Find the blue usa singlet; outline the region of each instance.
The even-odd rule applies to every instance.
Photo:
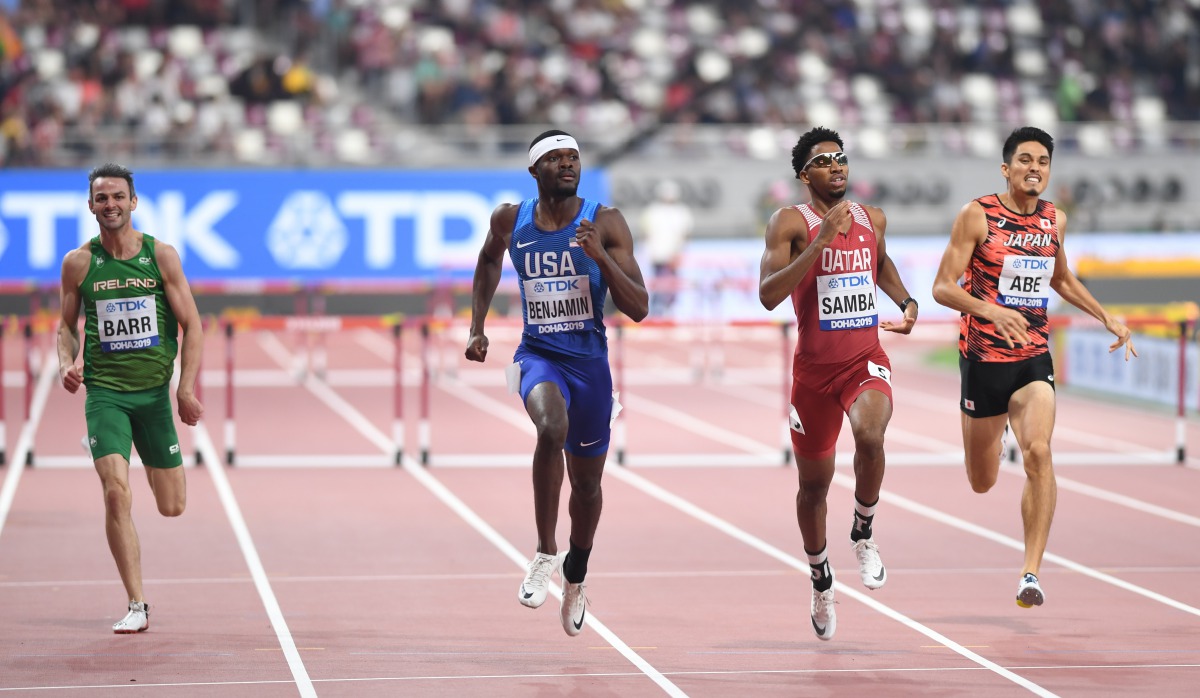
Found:
[[[546,231],[538,229],[533,220],[538,199],[532,198],[521,202],[510,243],[509,254],[519,278],[524,326],[522,344],[532,349],[543,349],[560,354],[583,358],[607,356],[607,343],[603,318],[603,305],[608,287],[597,265],[576,242],[575,234],[581,219],[593,220],[600,204],[584,199],[576,218],[562,230]]]

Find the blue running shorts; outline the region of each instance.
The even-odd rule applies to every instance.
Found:
[[[601,455],[607,452],[610,440],[613,405],[612,378],[607,355],[594,358],[579,358],[545,352],[534,352],[522,344],[516,350],[513,361],[521,366],[520,395],[524,404],[534,386],[544,382],[551,382],[558,386],[567,404],[568,427],[565,450],[573,455],[584,457]]]

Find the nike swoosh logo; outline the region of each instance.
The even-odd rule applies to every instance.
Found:
[[[522,584],[522,587],[521,587],[524,598],[528,599],[532,597],[533,596],[533,592],[527,592],[526,593],[525,588]]]
[[[581,448],[582,447],[589,447],[589,446],[597,444],[602,439],[598,439],[596,440],[591,442],[585,443],[580,443]]]
[[[523,243],[519,242],[515,244],[518,249],[523,249],[523,248],[536,243],[536,241],[529,241],[527,242]]]
[[[818,625],[814,618],[810,617],[811,623],[816,633],[820,636],[825,636],[826,628]]]
[[[576,630],[581,630],[586,616],[586,608],[581,615],[578,622],[572,622]]]
[[[877,581],[882,581],[885,577],[885,569],[881,568],[880,572],[876,576],[875,574],[874,579]]]
[[[558,137],[555,139],[557,143],[565,140],[567,139],[564,137]]]

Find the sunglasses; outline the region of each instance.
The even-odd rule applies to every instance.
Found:
[[[840,165],[846,165],[848,162],[848,156],[843,152],[839,151],[832,153],[821,153],[811,158],[800,170],[804,170],[813,165],[819,168],[827,168],[832,166],[835,161]]]

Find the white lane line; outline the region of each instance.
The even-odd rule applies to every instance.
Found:
[[[401,467],[511,560],[523,571],[529,561],[516,548],[424,468],[406,455]],[[604,625],[594,614],[588,613],[585,621],[613,647],[669,695],[683,698],[686,694],[672,683],[659,671]],[[373,443],[390,442],[384,434],[376,428],[350,404],[338,397],[337,400],[327,402],[331,409],[348,419],[353,418],[363,432],[373,431],[374,435],[369,437]],[[555,598],[561,599],[561,589],[551,582],[550,589]],[[313,391],[322,401],[333,392]]]
[[[1056,481],[1062,489],[1186,525],[1200,528],[1200,517],[1174,510],[1065,477],[1056,472]],[[929,465],[942,464],[948,459],[952,462],[962,463],[963,453],[960,445],[910,432],[891,424],[888,428],[886,438],[909,446],[936,451],[937,463],[931,461]],[[1124,451],[1125,455],[1106,453],[1099,453],[1092,456],[1083,455],[1079,460],[1111,461],[1138,458],[1160,458],[1164,453],[1147,451],[1145,447],[1111,439],[1097,434],[1078,432],[1092,444],[1101,445],[1108,442],[1115,449]],[[926,393],[907,390],[902,391],[906,399],[915,395],[915,402],[924,410],[958,413],[955,407],[947,405],[946,401]],[[776,405],[775,400],[751,392],[740,396],[756,404]],[[893,456],[888,457],[889,465],[899,459],[903,465],[921,461],[919,456],[905,452],[903,460]],[[1024,479],[1025,474],[1020,466],[1002,465],[1001,472]],[[716,391],[732,395],[739,395],[739,391],[721,387]],[[1062,457],[1054,457],[1055,464],[1062,464]],[[1056,426],[1055,434],[1060,433],[1065,427]]]
[[[882,498],[910,511],[939,522],[990,540],[1019,551],[1024,551],[1024,543],[1012,538],[893,493],[886,489],[880,494]],[[1102,572],[1054,553],[1046,552],[1043,559],[1050,561],[1095,579],[1191,614],[1200,616],[1200,609]],[[854,491],[854,478],[836,472],[833,483]],[[691,418],[695,423],[694,428],[716,427],[699,419]]]
[[[47,363],[43,364],[31,403],[29,417],[22,429],[13,451],[9,453],[9,459],[6,466],[8,470],[3,485],[0,489],[0,534],[2,534],[5,523],[13,503],[19,481],[26,467],[25,463],[28,454],[32,448],[36,431],[43,415],[51,388],[57,381],[57,371],[50,369]],[[0,399],[4,399],[1,391]]]
[[[901,508],[938,522],[994,542],[1017,551],[1024,552],[1024,543],[1008,536],[890,492],[885,489],[881,494],[881,499]],[[1101,582],[1111,585],[1196,616],[1200,616],[1200,609],[1061,556],[1047,551],[1042,558],[1049,561]],[[854,479],[838,472],[833,479],[835,483],[853,491],[854,487]]]
[[[1055,479],[1059,488],[1064,489],[1087,496],[1179,523],[1195,527],[1200,527],[1200,517],[1191,515],[1156,505],[1148,502],[1074,480],[1056,474]],[[1010,474],[1024,478],[1025,474],[1020,466],[1004,465],[1001,470]]]
[[[300,694],[303,698],[315,698],[317,694],[298,651],[253,541],[224,469],[223,461],[213,444],[205,426],[203,422],[192,428],[192,435],[206,465],[204,469],[209,473],[234,533],[252,578]]]
[[[615,468],[608,470],[612,475],[650,496],[726,534],[744,544],[767,555],[796,570],[807,573],[810,569],[807,561],[801,560],[781,550],[759,538],[626,469]],[[835,582],[839,594],[850,597],[874,610],[954,651],[965,658],[983,667],[1039,696],[1055,696],[1052,692],[976,653],[947,637],[855,589],[841,582]]]
[[[524,570],[528,561],[514,546],[481,518],[438,480],[411,458],[406,456],[403,465],[405,470],[519,567]],[[587,613],[586,623],[631,663],[639,669],[668,695],[682,697],[687,695],[606,626],[593,613]],[[558,585],[551,583],[550,590],[554,597],[561,600],[562,592]]]
[[[605,468],[610,475],[675,508],[780,561],[793,568],[807,573],[809,569],[807,562],[796,558],[649,481],[625,468]],[[929,628],[842,583],[836,583],[839,592],[954,650],[966,658],[1041,696],[1054,696],[1055,694],[1011,672]],[[698,433],[712,433],[711,429],[720,429],[675,410],[670,410],[672,419]],[[515,421],[516,409],[492,400],[494,415],[509,421]],[[448,391],[465,400],[473,401],[477,397],[469,395],[457,385],[455,391]],[[658,416],[659,404],[642,398],[642,403],[653,408]],[[740,444],[760,444],[740,436],[735,441]],[[523,425],[532,431],[532,426],[526,418]]]
[[[423,583],[433,581],[450,583],[521,579],[520,572],[492,572],[488,573],[472,573],[369,575],[326,575],[275,577],[274,585],[316,583]],[[657,579],[674,579],[684,576],[691,578],[725,578],[793,576],[793,571],[772,568],[755,570],[746,569],[734,570],[590,571],[589,578],[646,580]],[[992,575],[1011,572],[1012,567],[936,568],[897,567],[888,565],[888,576],[969,575]],[[119,580],[107,579],[86,580],[52,580],[0,581],[0,588],[41,588],[107,586],[119,587]],[[238,577],[146,579],[144,584],[157,586],[170,585],[251,584],[253,580],[246,576]],[[1123,572],[1194,575],[1200,572],[1199,566],[1163,567],[1125,566],[1106,568],[1111,573]]]

